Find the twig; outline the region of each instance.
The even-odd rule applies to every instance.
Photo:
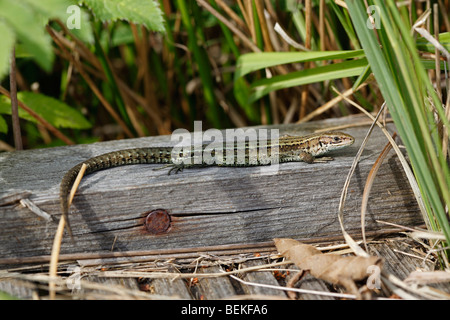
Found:
[[[18,112],[17,88],[16,75],[15,51],[13,47],[10,58],[10,90],[11,108],[12,122],[14,141],[16,150],[23,150],[23,146],[21,134],[19,117]]]
[[[49,222],[53,221],[53,216],[49,214],[41,209],[29,199],[21,199],[20,202],[21,205],[27,208],[32,212]]]

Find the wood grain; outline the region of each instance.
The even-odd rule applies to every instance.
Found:
[[[344,181],[367,128],[360,126],[342,130],[356,137],[356,143],[347,149],[333,153],[334,162],[316,164],[296,163],[281,164],[275,174],[263,174],[261,167],[241,168],[209,168],[186,170],[179,174],[168,176],[165,170],[153,171],[159,165],[136,165],[113,168],[84,177],[70,210],[70,216],[76,244],[71,243],[68,237],[63,241],[61,254],[171,249],[213,246],[219,245],[269,242],[274,238],[313,239],[323,237],[338,237],[342,234],[336,218],[339,199]],[[0,153],[0,200],[14,194],[28,191],[33,202],[55,218],[53,222],[48,222],[16,203],[7,203],[1,206],[0,258],[30,257],[49,254],[60,214],[58,200],[59,184],[64,173],[76,164],[93,156],[115,150],[137,147],[170,145],[170,135],[75,146]],[[395,154],[391,152],[381,167],[372,189],[366,224],[367,231],[381,231],[386,227],[375,220],[381,220],[409,226],[422,224],[420,213],[405,176]],[[378,154],[387,142],[380,130],[375,129],[350,185],[345,211],[345,225],[350,234],[360,234],[360,203],[366,177]],[[172,226],[167,234],[149,235],[142,224],[147,211],[166,208],[172,217]],[[271,127],[280,129],[280,134],[308,134],[316,129],[356,123],[363,118],[350,117],[337,120],[312,122],[304,125]]]

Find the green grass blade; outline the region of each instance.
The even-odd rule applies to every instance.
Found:
[[[296,62],[315,61],[342,59],[350,59],[360,57],[364,57],[364,50],[348,50],[346,51],[319,51],[297,52],[274,52],[250,53],[240,56],[237,62],[237,69],[235,73],[235,80],[257,70],[283,64],[287,64]]]
[[[202,50],[197,43],[197,38],[195,30],[195,26],[191,23],[191,18],[185,0],[177,0],[178,9],[180,10],[182,22],[187,31],[189,40],[189,47],[193,54],[194,59],[198,67],[198,71],[202,82],[205,100],[208,106],[206,113],[208,120],[217,128],[222,128],[221,117],[221,113],[214,94],[214,88],[211,70],[207,56]]]
[[[270,92],[291,87],[328,80],[354,76],[359,76],[364,71],[367,66],[367,59],[359,59],[357,60],[352,60],[343,62],[304,70],[274,77],[269,79],[265,79],[257,81],[252,84],[253,92],[249,97],[250,103],[264,96]]]
[[[449,191],[450,179],[449,169],[441,149],[441,143],[437,134],[437,126],[430,111],[428,96],[432,99],[437,109],[441,109],[441,103],[434,92],[433,88],[419,57],[415,43],[406,24],[402,19],[395,4],[392,0],[373,2],[379,7],[382,26],[377,32],[382,43],[382,50],[375,36],[374,32],[366,27],[367,14],[363,2],[356,0],[346,0],[349,12],[361,43],[384,98],[385,98],[398,131],[406,147],[429,217],[431,226],[436,222],[450,244],[450,228],[445,211],[445,206],[450,206],[450,195]],[[447,123],[442,110],[437,110],[442,122]]]

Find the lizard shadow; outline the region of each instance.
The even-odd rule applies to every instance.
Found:
[[[80,229],[85,228],[89,231],[85,233],[91,234],[97,239],[91,241],[92,249],[97,250],[111,251],[112,246],[114,245],[114,251],[124,251],[128,250],[126,244],[113,234],[106,226],[106,224],[99,215],[92,213],[97,211],[91,204],[96,198],[92,192],[84,192],[97,184],[106,178],[105,176],[100,177],[94,174],[89,175],[89,179],[84,178],[81,183],[71,206],[72,210],[69,210],[69,215],[72,217],[79,215],[83,225]],[[115,215],[113,207],[105,209],[112,215]],[[93,247],[97,245],[97,248]]]

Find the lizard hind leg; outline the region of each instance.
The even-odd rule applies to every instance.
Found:
[[[329,161],[331,161],[334,159],[331,157],[322,157],[316,158],[309,153],[305,152],[302,152],[299,156],[300,159],[305,162],[309,164],[316,163],[325,163]]]

